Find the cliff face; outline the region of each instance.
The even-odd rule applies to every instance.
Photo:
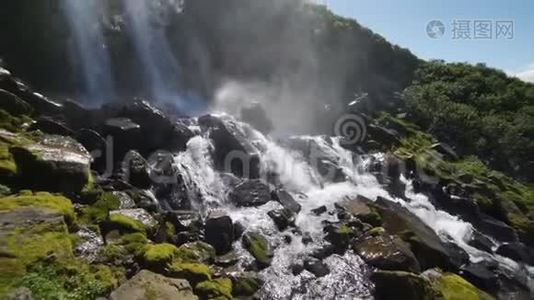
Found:
[[[378,99],[387,99],[396,91],[400,91],[408,85],[419,62],[409,51],[394,46],[354,21],[337,17],[324,8],[287,0],[263,1],[251,1],[235,0],[222,2],[186,0],[178,10],[171,0],[151,9],[151,25],[164,31],[169,46],[178,63],[178,70],[175,82],[179,89],[192,91],[209,100],[223,81],[233,79],[264,82],[279,91],[285,88],[308,98],[312,95],[328,104],[351,101],[354,93],[366,92]],[[77,94],[83,83],[80,58],[73,49],[74,39],[63,12],[61,1],[53,0],[41,1],[37,4],[32,0],[1,3],[0,56],[13,72],[38,88],[60,96]],[[152,98],[144,72],[146,68],[140,61],[129,29],[122,1],[105,1],[101,19],[116,86],[121,96],[143,95]]]

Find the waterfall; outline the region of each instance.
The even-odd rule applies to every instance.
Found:
[[[400,204],[434,230],[443,241],[452,241],[468,253],[471,261],[490,260],[498,263],[501,268],[516,272],[523,269],[516,262],[500,256],[483,252],[468,245],[467,242],[474,230],[471,224],[440,210],[436,209],[426,196],[414,192],[410,181],[402,178],[407,186],[404,200],[391,196],[367,169],[371,158],[355,159],[353,153],[342,148],[337,138],[329,138],[330,142],[326,142],[326,137],[304,136],[297,138],[312,143],[342,168],[348,179],[342,182],[321,182],[319,173],[302,155],[289,148],[282,143],[278,143],[256,131],[247,124],[238,121],[229,116],[220,116],[228,125],[235,128],[260,150],[263,172],[277,172],[281,184],[303,208],[296,217],[295,223],[298,231],[288,230],[281,233],[267,214],[270,210],[283,208],[278,202],[272,201],[260,207],[237,207],[225,201],[224,196],[226,189],[220,173],[216,170],[209,154],[211,144],[207,135],[200,135],[190,140],[186,151],[176,155],[175,163],[179,166],[191,192],[203,196],[196,199],[195,207],[215,204],[235,221],[241,223],[249,231],[260,231],[275,247],[272,265],[258,273],[265,283],[262,289],[262,297],[269,299],[307,299],[312,298],[335,299],[371,299],[372,285],[368,278],[372,270],[351,249],[342,255],[334,254],[322,260],[330,268],[330,273],[323,277],[316,277],[306,271],[295,276],[291,271],[291,266],[300,261],[324,244],[324,221],[337,222],[338,218],[336,214],[315,215],[312,210],[323,205],[330,211],[334,209],[335,203],[347,198],[360,195],[372,200],[381,197]],[[243,268],[254,261],[238,240],[233,247],[240,259],[238,267]],[[314,241],[310,243],[302,242],[302,234],[308,235]]]
[[[170,103],[174,104],[183,111],[190,112],[197,109],[198,99],[180,90],[180,80],[181,76],[179,63],[172,51],[167,38],[165,30],[165,12],[168,7],[164,5],[166,3],[172,7],[177,6],[176,1],[123,0],[123,4],[125,8],[128,32],[134,43],[137,54],[144,69],[144,74],[148,83],[151,96],[155,101]]]
[[[102,10],[101,1],[95,0],[63,0],[61,6],[71,28],[75,47],[75,60],[80,62],[84,86],[81,97],[85,103],[92,106],[96,106],[108,101],[115,99],[115,93],[113,79],[110,65],[110,61],[100,23],[100,18]]]

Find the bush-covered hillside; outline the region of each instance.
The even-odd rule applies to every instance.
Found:
[[[534,179],[532,170],[534,163],[534,85],[508,76],[503,72],[479,64],[474,66],[460,63],[448,64],[438,61],[426,63],[416,72],[415,80],[406,91],[408,111],[413,114],[413,120],[440,140],[452,144],[461,154],[474,154],[494,168],[530,181]]]

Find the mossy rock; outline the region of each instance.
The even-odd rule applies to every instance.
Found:
[[[96,201],[92,204],[86,207],[82,208],[79,219],[81,223],[90,224],[99,224],[105,221],[108,217],[110,211],[118,209],[120,205],[120,201],[118,197],[114,194],[110,192],[101,192],[97,197]]]
[[[432,300],[439,299],[441,295],[434,289],[428,280],[418,275],[412,273],[401,271],[386,271],[378,270],[371,276],[371,280],[375,283],[375,299],[380,300],[393,300],[400,299],[423,300]]]
[[[178,251],[177,247],[171,244],[165,243],[160,244],[149,244],[145,246],[144,252],[142,256],[143,262],[148,268],[160,271],[167,267],[167,265],[171,263],[175,257]]]
[[[192,284],[212,279],[212,272],[208,265],[200,263],[175,262],[174,262],[168,267],[167,273],[170,277],[183,278],[187,279]]]
[[[197,284],[194,289],[195,293],[200,296],[201,299],[217,299],[221,300],[226,299],[233,299],[232,294],[232,281],[227,278],[220,278],[209,281],[204,281]]]
[[[0,198],[0,212],[14,210],[26,207],[42,208],[56,212],[64,216],[68,225],[74,223],[76,219],[72,203],[68,198],[58,195],[45,192],[39,192],[33,193],[30,191],[22,191],[18,194]]]
[[[433,283],[434,288],[440,292],[443,296],[444,300],[455,300],[459,299],[464,300],[493,300],[494,298],[488,294],[480,290],[464,279],[458,275],[450,273],[445,273],[436,280]]]
[[[131,233],[136,232],[147,233],[147,227],[141,222],[135,219],[125,215],[119,214],[112,214],[106,222],[104,228],[105,226],[106,231],[117,230],[122,233]]]
[[[33,193],[29,191],[22,191],[18,195],[0,198],[0,217],[3,221],[3,225],[0,231],[0,291],[0,297],[20,286],[28,287],[37,299],[49,299],[57,289],[57,295],[70,295],[64,299],[87,299],[85,295],[80,293],[86,290],[83,284],[89,280],[76,280],[78,271],[82,271],[85,265],[73,257],[73,237],[68,231],[65,219],[73,220],[74,215],[70,201],[62,196],[57,196],[46,193]],[[98,270],[90,270],[91,274],[100,273],[98,281],[112,281],[109,273],[103,267]],[[109,284],[102,284],[103,288],[110,287],[117,282]],[[59,275],[55,275],[56,270]],[[93,295],[87,291],[88,295]]]
[[[210,245],[200,241],[196,241],[198,242],[187,243],[179,247],[177,253],[177,259],[184,262],[202,262],[211,263],[215,258],[215,249]]]
[[[261,267],[266,267],[270,265],[272,261],[273,255],[272,249],[267,240],[264,236],[259,233],[255,232],[249,232],[243,235],[242,242],[244,247],[256,260],[257,264]]]
[[[16,132],[20,131],[24,124],[27,124],[31,122],[31,118],[25,115],[14,116],[5,110],[4,109],[0,109],[0,129],[10,130],[8,131]]]
[[[81,192],[88,184],[91,178],[90,169],[91,156],[83,146],[74,140],[68,137],[51,135],[45,135],[38,138],[36,143],[10,146],[9,150],[17,166],[17,174],[25,185],[34,189],[71,194],[76,194]]]
[[[124,278],[124,274],[120,271],[108,267],[103,265],[89,265],[80,260],[72,259],[73,260],[50,263],[40,263],[31,267],[25,275],[18,281],[16,285],[28,288],[32,293],[34,299],[75,299],[73,300],[93,299],[107,295],[112,289],[118,286],[118,282]]]
[[[251,297],[262,287],[263,283],[260,279],[251,277],[235,277],[231,279],[233,284],[232,294],[237,297]]]

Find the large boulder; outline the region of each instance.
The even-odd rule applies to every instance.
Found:
[[[418,262],[409,245],[398,237],[385,234],[375,236],[371,235],[364,236],[353,245],[354,250],[365,262],[377,268],[385,270],[397,270],[417,273],[420,272],[420,267]]]
[[[240,183],[230,192],[229,197],[232,203],[239,207],[243,207],[260,206],[265,204],[271,200],[271,194],[270,190],[268,186],[258,179],[253,179],[251,180],[245,180]]]
[[[38,117],[32,125],[27,129],[31,131],[35,130],[39,130],[44,133],[49,134],[67,136],[73,136],[74,132],[64,124],[61,122],[53,119],[49,117]]]
[[[0,88],[16,96],[22,100],[30,105],[35,113],[39,114],[52,116],[60,113],[63,107],[62,105],[45,97],[42,95],[34,92],[25,84],[21,81],[13,77],[10,72],[4,69],[0,68]]]
[[[194,135],[187,127],[180,123],[174,123],[160,110],[148,102],[140,99],[119,108],[118,116],[128,118],[140,126],[141,135],[144,139],[140,151],[145,154],[158,150],[178,151],[186,148],[187,141]]]
[[[230,172],[240,177],[255,179],[260,177],[260,157],[257,149],[246,137],[239,129],[235,123],[210,115],[206,115],[199,118],[199,125],[205,130],[209,130],[209,135],[215,146],[214,156],[214,160],[217,168],[226,172]]]
[[[375,291],[374,295],[376,300],[393,300],[400,299],[423,300],[430,300],[439,299],[440,295],[439,293],[435,291],[428,280],[422,277],[412,273],[401,271],[385,271],[379,270],[374,273],[371,278],[375,285]]]
[[[37,143],[10,147],[10,151],[13,156],[20,174],[22,182],[27,186],[37,189],[48,191],[71,193],[80,192],[90,181],[90,165],[92,158],[84,147],[73,139],[67,137],[50,135],[43,135]]]
[[[277,201],[285,208],[289,210],[294,213],[298,214],[301,210],[301,206],[286,190],[282,189],[278,189],[274,191],[273,190],[272,195],[271,194],[272,198],[273,199]]]
[[[523,262],[530,265],[534,265],[534,250],[528,247],[525,244],[518,242],[514,243],[505,243],[500,245],[496,251],[497,254],[510,258],[518,262]]]
[[[234,228],[232,220],[230,217],[219,212],[212,212],[206,220],[205,225],[205,241],[209,244],[213,246],[218,254],[224,254],[232,250],[232,243],[234,240]]]
[[[136,151],[132,150],[125,154],[122,164],[122,172],[123,180],[138,188],[144,189],[148,189],[152,184],[149,172],[149,166],[147,161]]]
[[[198,297],[193,294],[192,289],[188,281],[184,279],[169,278],[146,270],[142,270],[129,280],[124,283],[110,294],[110,300],[139,300],[152,299],[171,300],[175,299],[190,300],[198,300]]]
[[[274,254],[271,246],[267,240],[262,234],[255,232],[248,232],[243,235],[242,240],[243,247],[248,250],[248,251],[256,260],[257,265],[261,268],[267,267],[271,264]]]
[[[30,115],[32,112],[32,107],[27,103],[15,95],[5,90],[0,89],[0,108],[12,115],[18,116],[19,115]]]
[[[418,261],[422,269],[426,269],[435,267],[439,267],[445,270],[457,271],[459,267],[466,263],[469,258],[467,254],[457,246],[451,243],[446,243],[427,225],[416,216],[399,204],[379,197],[373,205],[381,215],[383,221],[382,225],[388,234],[399,235],[410,244],[411,249]]]

